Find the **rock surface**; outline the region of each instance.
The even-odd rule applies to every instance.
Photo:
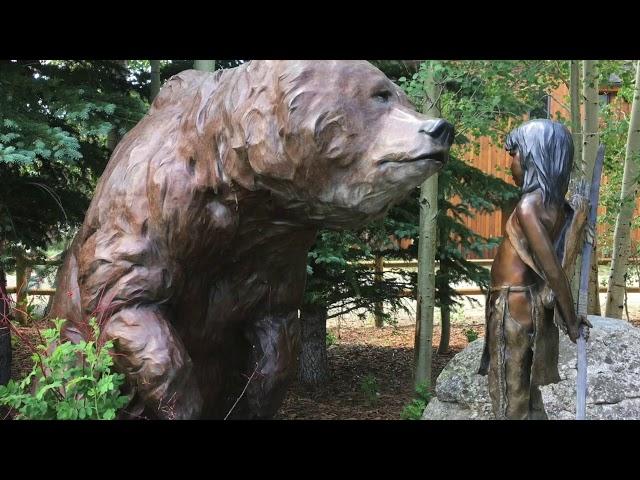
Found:
[[[588,316],[593,326],[587,346],[588,370],[588,384],[586,418],[591,420],[602,419],[614,420],[623,419],[640,419],[640,330],[626,321],[596,316]],[[478,339],[453,358],[438,377],[436,387],[436,398],[432,399],[423,415],[423,419],[436,420],[450,419],[463,420],[486,420],[494,418],[487,386],[487,378],[476,373],[479,365],[484,339]],[[560,340],[559,371],[561,379],[559,383],[540,387],[547,415],[552,420],[575,420],[576,382],[576,346],[561,332]]]

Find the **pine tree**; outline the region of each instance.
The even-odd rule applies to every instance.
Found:
[[[325,382],[328,377],[328,370],[326,350],[326,320],[348,314],[354,314],[364,319],[368,313],[378,313],[386,322],[391,322],[396,312],[408,309],[401,299],[414,290],[416,273],[400,271],[392,275],[388,273],[377,279],[375,272],[370,266],[377,256],[388,254],[395,247],[389,240],[389,226],[386,219],[374,223],[360,230],[339,232],[324,230],[320,231],[315,244],[309,253],[309,264],[307,268],[307,282],[303,304],[300,310],[302,334],[302,348],[298,373],[299,380],[305,385],[315,387]],[[379,304],[384,302],[387,311],[379,312]]]
[[[71,61],[13,60],[0,62],[0,82],[3,93],[0,100],[0,243],[3,247],[1,268],[6,271],[15,268],[15,258],[22,258],[29,262],[42,258],[48,245],[54,240],[70,236],[73,230],[82,220],[97,179],[108,160],[107,138],[115,128],[120,135],[133,126],[145,112],[147,106],[137,91],[137,87],[121,76],[113,76],[114,70],[121,71],[121,65],[112,61]]]

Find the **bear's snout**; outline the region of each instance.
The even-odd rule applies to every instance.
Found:
[[[422,124],[419,130],[420,133],[426,134],[430,137],[448,148],[453,144],[455,130],[452,124],[442,119],[430,119]]]

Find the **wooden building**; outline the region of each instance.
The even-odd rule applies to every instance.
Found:
[[[485,172],[498,177],[512,184],[514,183],[508,173],[511,163],[511,157],[504,149],[502,144],[496,145],[492,144],[489,138],[484,137],[479,139],[480,147],[478,155],[469,154],[464,158],[467,162]],[[511,212],[511,210],[494,212],[493,214],[479,214],[474,218],[467,219],[466,223],[469,228],[485,237],[502,237],[506,221]],[[557,118],[558,114],[567,119],[571,116],[568,108],[568,86],[562,85],[546,98],[546,108],[547,118]],[[600,90],[600,97],[601,103],[616,102],[617,86]],[[632,244],[640,244],[640,229],[634,229],[632,233]],[[631,106],[625,102],[620,102],[620,109],[628,114]],[[484,258],[493,258],[496,249],[487,251]],[[636,215],[640,215],[640,198],[636,204]],[[604,231],[604,226],[598,225],[598,231],[601,235]],[[604,207],[599,207],[599,214],[605,213]],[[605,176],[602,182],[606,182]]]

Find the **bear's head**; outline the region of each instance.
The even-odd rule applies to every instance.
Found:
[[[246,67],[246,85],[236,87],[248,91],[234,109],[235,119],[241,130],[242,142],[231,148],[244,159],[251,173],[251,188],[268,190],[302,221],[330,227],[356,226],[380,215],[428,177],[439,170],[447,160],[454,133],[452,125],[441,119],[430,118],[416,112],[401,89],[393,83],[377,68],[365,61],[252,61]]]

